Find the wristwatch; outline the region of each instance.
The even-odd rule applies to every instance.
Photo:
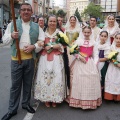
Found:
[[[53,48],[53,45],[51,45],[51,48]]]

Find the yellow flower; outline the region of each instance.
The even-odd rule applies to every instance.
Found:
[[[65,36],[64,39],[67,44],[69,44],[69,40],[67,36]]]
[[[115,51],[113,51],[109,53],[108,58],[109,59],[110,59],[118,52]]]
[[[74,44],[70,49],[70,53],[73,53],[75,49],[78,45]]]
[[[64,41],[68,44],[69,44],[69,40],[68,37],[63,33],[61,32],[59,33],[60,37],[63,37]]]

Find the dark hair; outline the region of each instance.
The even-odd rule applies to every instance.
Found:
[[[20,5],[20,9],[21,11],[21,7],[24,5],[29,5],[31,7],[31,11],[32,11],[32,7],[31,4],[27,3],[23,3]]]
[[[117,33],[115,36],[116,39],[117,35],[120,35],[120,33]]]
[[[44,17],[42,16],[41,15],[38,19],[38,22],[40,18],[43,18],[44,22],[45,22],[45,21]]]
[[[56,18],[60,17],[61,18],[65,18],[63,16],[59,16]]]
[[[108,32],[106,31],[102,31],[101,30],[100,35],[103,33],[106,33],[108,37]]]
[[[82,30],[83,32],[86,28],[91,30],[91,27],[89,26],[85,26]]]
[[[91,16],[90,19],[93,18],[96,20],[97,23],[97,17],[93,16]]]
[[[43,18],[44,20],[44,17],[43,16],[39,16],[39,18]]]
[[[75,16],[70,16],[69,20],[73,17],[75,18],[76,21],[76,17]]]

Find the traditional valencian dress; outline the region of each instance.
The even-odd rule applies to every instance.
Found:
[[[107,100],[111,100],[120,101],[120,68],[116,66],[111,62],[110,63],[106,74],[105,81],[105,93],[104,98]],[[117,56],[117,60],[120,61],[120,48],[118,48],[114,45],[111,46],[111,51],[115,51],[119,52]]]
[[[41,55],[39,61],[37,74],[36,79],[35,90],[35,94],[34,92],[35,99],[45,102],[51,102],[60,103],[64,100],[65,96],[65,82],[64,65],[62,55],[62,54],[64,51],[64,49],[62,45],[60,45],[62,50],[53,49],[53,51],[49,53],[44,49],[43,50],[41,53]],[[55,37],[58,32],[57,28],[56,30],[51,36],[46,30],[45,35],[45,44],[49,43],[50,42],[55,42]]]
[[[96,52],[98,52],[99,59],[100,58],[107,58],[110,50],[110,44],[107,43],[107,42],[104,44],[100,44],[100,41],[96,46],[96,50],[95,48]],[[101,77],[101,86],[103,90],[105,79],[105,77],[109,63],[107,62],[109,61],[101,62],[99,60],[98,65],[98,69],[100,73]]]
[[[87,63],[86,64],[79,60],[75,59],[71,65],[70,67],[71,69],[71,86],[70,93],[69,106],[78,108],[87,109],[95,109],[98,107],[96,106],[100,106],[102,102],[101,99],[101,95],[100,78],[99,73],[97,69],[96,65],[93,59],[93,54],[94,46],[93,41],[83,40],[83,41],[80,45],[80,52],[81,52],[87,55],[86,59]]]
[[[109,30],[108,19],[111,15],[109,15],[106,20],[105,23],[105,25],[102,30],[107,31],[110,37],[110,39],[109,43],[111,43],[112,44],[114,40],[114,37],[118,32],[119,34],[120,30],[119,25],[116,21],[115,19],[114,25],[111,30],[110,28]]]
[[[67,36],[69,40],[69,44],[71,46],[77,39],[79,37],[79,33],[80,33],[81,29],[80,29],[80,25],[78,24],[78,22],[76,22],[76,27],[74,29],[70,29],[70,25],[67,26],[65,30],[65,33]],[[69,65],[70,65],[73,59],[73,56],[70,55],[69,50],[67,50],[68,51]],[[77,19],[77,18],[76,18]],[[69,21],[68,22],[69,22]],[[70,24],[70,23],[69,23]],[[67,25],[67,24],[66,24]]]

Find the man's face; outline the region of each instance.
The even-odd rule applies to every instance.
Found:
[[[41,19],[40,17],[38,23],[41,28],[45,27],[44,26],[44,20],[41,16]]]
[[[30,21],[32,13],[32,9],[30,5],[22,5],[20,11],[20,15],[24,22],[26,22]]]
[[[97,22],[95,18],[90,18],[90,25],[92,28],[95,27]]]
[[[60,28],[62,26],[63,22],[63,18],[59,17],[58,16],[58,21]]]

